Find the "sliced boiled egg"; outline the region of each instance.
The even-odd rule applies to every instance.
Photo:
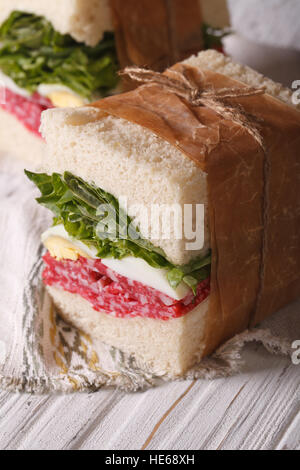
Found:
[[[90,247],[87,245],[71,237],[66,231],[63,225],[61,223],[60,225],[54,226],[48,229],[42,236],[42,241],[45,246],[50,253],[52,257],[58,260],[64,260],[62,259],[72,260],[76,261],[80,255],[86,258],[97,258],[97,251],[94,247]]]
[[[52,102],[55,107],[75,107],[84,106],[88,101],[72,91],[67,87],[62,85],[54,84],[42,84],[38,86],[37,90],[39,94],[48,98]]]
[[[69,88],[63,85],[55,84],[40,84],[37,88],[37,92],[42,96],[47,97],[52,102],[55,107],[76,107],[83,106],[88,103],[88,100],[82,97]],[[2,72],[0,70],[0,85],[23,97],[30,99],[31,93],[15,84],[13,80]]]
[[[57,258],[55,259],[59,260],[67,259],[76,261],[80,255],[86,258],[90,258],[90,256],[84,251],[77,247],[69,241],[61,237],[57,236],[50,236],[45,242],[45,246],[48,250],[52,257]]]
[[[18,86],[11,78],[6,75],[0,70],[0,86],[4,88],[7,88],[12,91],[12,92],[17,94],[26,98],[30,98],[31,94],[26,90]]]

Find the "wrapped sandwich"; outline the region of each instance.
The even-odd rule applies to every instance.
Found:
[[[38,202],[54,212],[54,224],[41,236],[46,248],[44,281],[55,304],[65,319],[92,336],[133,356],[141,366],[155,374],[176,377],[182,375],[194,364],[236,334],[259,322],[300,295],[300,192],[299,175],[300,113],[291,104],[291,92],[249,68],[236,64],[216,51],[206,51],[174,66],[163,74],[141,69],[128,69],[131,78],[145,83],[133,91],[103,99],[89,106],[75,109],[51,109],[43,113],[41,130],[48,147],[48,157],[44,162],[44,173],[26,173],[42,192]],[[156,206],[183,208],[201,206],[200,217],[194,209],[188,218],[199,243],[195,243],[186,229],[179,238],[177,228],[187,220],[171,224],[168,236],[145,228],[145,215]]]
[[[173,1],[161,0],[127,0],[125,9],[123,1],[113,0],[54,0],[50,3],[43,0],[0,0],[0,81],[1,89],[0,112],[0,150],[10,152],[37,164],[44,151],[44,143],[39,132],[41,111],[54,107],[82,106],[121,89],[117,74],[118,67],[132,64],[147,66],[156,70],[163,70],[168,66],[204,48],[201,11],[198,0]],[[205,33],[206,43],[215,39]]]

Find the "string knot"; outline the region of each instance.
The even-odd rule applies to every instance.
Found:
[[[191,106],[197,107],[202,106],[209,108],[221,115],[225,120],[229,120],[243,127],[259,144],[264,152],[265,150],[263,139],[259,131],[259,125],[258,120],[254,116],[247,113],[243,109],[240,104],[232,102],[233,99],[237,98],[261,95],[265,93],[265,88],[257,88],[244,86],[240,88],[235,87],[229,88],[224,88],[216,90],[208,87],[200,86],[195,81],[190,72],[193,68],[182,66],[182,71],[168,69],[168,75],[135,66],[131,66],[118,73],[121,75],[127,75],[133,80],[149,86],[155,84],[160,86],[165,90],[174,94],[183,99]]]

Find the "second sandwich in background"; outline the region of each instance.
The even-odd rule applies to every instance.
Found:
[[[107,95],[122,91],[117,74],[118,69],[130,64],[145,66],[160,71],[180,60],[207,47],[220,46],[220,39],[211,35],[203,25],[200,0],[154,0],[150,2],[146,0],[84,0],[69,1],[54,0],[50,3],[45,0],[0,0],[0,76],[1,92],[0,109],[0,151],[14,154],[31,163],[31,166],[38,166],[44,150],[44,143],[39,131],[41,112],[52,107],[81,106]]]
[[[0,0],[0,77],[1,89],[0,120],[0,151],[10,153],[29,162],[34,166],[39,164],[44,152],[44,142],[39,132],[41,112],[52,107],[77,106],[86,104],[95,98],[111,93],[118,83],[117,75],[118,65],[117,54],[111,24],[107,2],[102,0],[87,2],[52,1],[12,0],[8,1]]]

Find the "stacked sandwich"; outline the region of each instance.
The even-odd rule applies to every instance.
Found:
[[[42,192],[38,202],[54,212],[54,224],[42,237],[46,249],[44,281],[55,303],[65,318],[87,333],[133,356],[138,363],[158,375],[180,376],[199,359],[210,353],[225,340],[259,321],[300,295],[299,267],[300,263],[299,235],[300,231],[299,186],[296,178],[300,140],[300,114],[290,104],[291,93],[247,67],[239,66],[215,51],[206,51],[158,75],[132,70],[131,75],[149,82],[132,92],[103,99],[85,108],[48,110],[42,115],[42,132],[47,142],[49,157],[44,163],[44,173],[26,173]],[[206,209],[199,225],[193,211],[193,222],[197,232],[204,231],[203,243],[195,249],[190,249],[188,236],[178,239],[174,228],[166,238],[144,229],[144,218],[149,208],[156,204],[182,207],[201,203]]]

